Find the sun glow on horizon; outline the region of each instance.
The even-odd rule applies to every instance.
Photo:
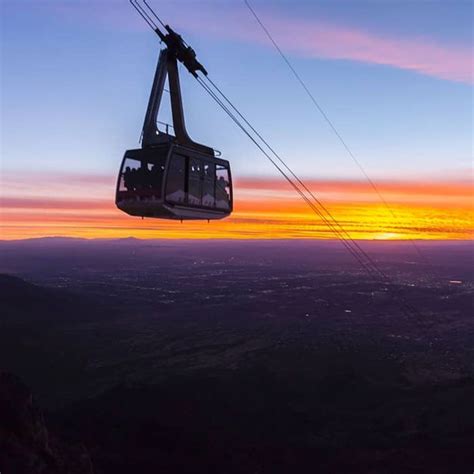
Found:
[[[375,234],[373,237],[374,240],[399,240],[403,239],[403,235],[398,233],[390,232],[383,232],[385,233]]]
[[[335,239],[334,233],[294,192],[287,184],[275,179],[250,178],[237,180],[235,188],[235,210],[230,218],[209,223],[204,221],[184,222],[134,218],[121,213],[114,205],[114,178],[47,177],[23,176],[2,176],[2,239],[15,239],[51,236],[98,238],[121,238],[126,237],[184,239]],[[352,238],[368,240],[397,240],[416,239],[439,240],[472,240],[472,187],[470,182],[427,182],[422,185],[418,182],[387,182],[379,184],[380,191],[390,205],[390,210],[380,202],[368,184],[357,181],[307,181],[307,185],[316,192],[326,207]]]

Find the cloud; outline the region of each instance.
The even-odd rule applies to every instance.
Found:
[[[120,212],[114,205],[114,180],[106,176],[47,175],[23,173],[22,175],[2,176],[1,217],[2,224],[1,237],[7,239],[57,235],[91,237],[121,237],[132,236],[144,238],[279,238],[334,238],[332,232],[295,194],[287,184],[278,179],[249,177],[235,180],[235,211],[229,219],[204,225],[200,222],[179,223],[160,220],[132,218]],[[366,239],[381,238],[466,239],[472,238],[472,183],[465,181],[381,181],[378,188],[397,215],[395,219],[379,200],[367,183],[355,180],[309,180],[305,183],[315,191],[340,224],[355,238]]]
[[[472,184],[471,180],[453,179],[446,180],[434,179],[424,181],[416,180],[385,180],[375,180],[378,189],[383,192],[394,193],[400,193],[416,195],[441,195],[470,196],[472,192]],[[320,180],[312,179],[304,179],[305,184],[312,189],[323,191],[339,191],[344,190],[350,193],[365,193],[368,191],[373,191],[371,185],[365,180],[351,179],[324,179]],[[261,189],[276,190],[283,189],[288,190],[292,189],[288,183],[281,178],[268,178],[246,177],[244,178],[238,178],[235,182],[236,186],[242,189]]]
[[[23,209],[34,210],[41,209],[46,210],[50,209],[57,210],[66,210],[70,211],[79,210],[91,212],[97,210],[109,210],[113,205],[104,199],[92,199],[70,198],[46,198],[42,196],[36,198],[28,197],[0,197],[0,205],[2,209]]]
[[[360,28],[339,25],[332,22],[293,17],[268,9],[258,13],[262,20],[284,51],[304,57],[340,60],[347,60],[393,67],[447,80],[473,84],[473,68],[472,47],[446,45],[426,37],[394,37],[373,33]],[[221,9],[214,12],[202,11],[191,19],[177,19],[183,28],[196,33],[214,36],[273,47],[269,40],[255,22],[249,23],[243,12]]]
[[[357,26],[342,25],[328,20],[320,21],[314,19],[291,16],[286,11],[267,8],[260,8],[257,13],[285,52],[309,58],[356,61],[368,64],[384,65],[441,79],[465,83],[473,83],[473,58],[472,46],[443,44],[429,37],[396,37],[372,32]],[[187,2],[186,7],[180,8],[173,2],[162,2],[159,9],[163,17],[180,32],[216,38],[235,40],[241,42],[273,48],[271,43],[245,7],[232,3],[201,3],[197,6]],[[138,31],[149,31],[148,27],[126,3],[95,2],[94,4],[72,2],[55,4],[52,10],[63,19],[90,25],[95,22],[98,26],[131,33]]]
[[[0,197],[3,207],[33,207],[38,208],[79,206],[94,209],[106,202],[113,202],[116,183],[116,175],[26,172],[20,173],[4,173],[1,178],[1,190]],[[422,180],[418,179],[393,180],[372,178],[378,190],[388,202],[396,204],[408,204],[413,205],[437,202],[458,207],[470,207],[472,196],[472,180],[469,175],[445,179],[429,177]],[[282,203],[286,201],[290,207],[295,202],[303,208],[304,204],[291,186],[284,179],[276,177],[260,177],[244,176],[234,179],[235,197],[237,203],[247,204],[268,202],[270,207],[274,207],[276,202]],[[366,180],[358,179],[318,179],[304,178],[304,184],[325,202],[332,203],[380,203],[380,199]]]

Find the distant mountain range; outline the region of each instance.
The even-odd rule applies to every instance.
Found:
[[[134,237],[114,238],[86,238],[62,236],[49,236],[45,237],[22,239],[0,239],[0,244],[7,244],[24,243],[39,244],[43,243],[52,244],[97,242],[135,243],[163,242],[164,243],[197,243],[204,244],[209,243],[213,244],[226,243],[249,245],[272,244],[278,245],[282,243],[288,243],[296,246],[303,244],[319,245],[323,246],[336,244],[340,245],[339,241],[335,239],[255,239],[251,240],[243,239],[163,239],[157,238],[151,239],[143,239]],[[465,247],[474,245],[474,240],[418,240],[417,243],[421,245],[431,246],[444,245]],[[412,246],[412,240],[359,240],[362,242],[380,246],[389,245],[401,245]]]

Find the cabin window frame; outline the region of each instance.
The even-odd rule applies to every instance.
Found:
[[[179,206],[206,210],[228,214],[232,212],[233,205],[232,190],[232,184],[230,164],[228,161],[213,157],[208,156],[180,147],[176,147],[170,151],[167,162],[164,178],[165,190],[164,195],[164,203],[171,206]],[[178,156],[183,157],[185,161],[184,184],[184,188],[185,196],[183,202],[177,202],[172,200],[168,200],[167,188],[171,169],[171,162]],[[217,201],[216,197],[217,187],[217,165],[225,168],[228,174],[229,200],[229,204],[227,208],[217,207]],[[189,200],[189,173],[192,160],[196,160],[200,162],[200,170],[199,174],[200,190],[201,195],[200,204],[191,203]],[[207,164],[212,165],[214,170],[213,191],[213,206],[207,206],[203,204],[204,176],[204,166]]]

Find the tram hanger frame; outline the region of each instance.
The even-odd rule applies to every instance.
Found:
[[[198,143],[191,139],[186,130],[178,67],[179,60],[196,79],[198,70],[207,76],[205,68],[197,61],[195,52],[179,35],[166,25],[167,34],[163,34],[157,27],[155,31],[166,46],[159,55],[142,130],[141,149],[127,150],[123,159],[117,183],[116,194],[116,206],[129,215],[170,219],[212,220],[226,217],[232,213],[232,181],[229,161],[216,157],[217,152],[211,147]],[[168,79],[174,135],[158,130],[158,115],[161,105],[166,78]],[[133,169],[137,186],[127,187],[127,174],[130,169],[127,165],[132,159],[141,166]],[[181,180],[181,188],[174,191],[180,196],[172,196],[170,189],[176,180]],[[197,178],[199,191],[197,199],[193,191]],[[180,169],[176,169],[176,160],[181,160]]]
[[[168,46],[160,51],[160,53],[151,91],[142,131],[142,148],[158,145],[169,141],[173,141],[180,145],[191,148],[202,153],[209,155],[214,156],[214,149],[205,145],[196,142],[191,139],[186,129],[181,90],[178,68],[178,56],[181,49],[177,50],[176,46]],[[172,115],[172,124],[175,135],[173,136],[158,130],[158,114],[160,109],[166,78],[168,78],[169,91]],[[192,74],[197,78],[196,71],[199,70],[206,71],[195,59],[194,51],[192,49],[185,55],[191,58],[183,63]],[[181,37],[168,27],[172,34],[182,41]],[[195,65],[190,62],[194,57]],[[189,51],[186,47],[185,51]]]

